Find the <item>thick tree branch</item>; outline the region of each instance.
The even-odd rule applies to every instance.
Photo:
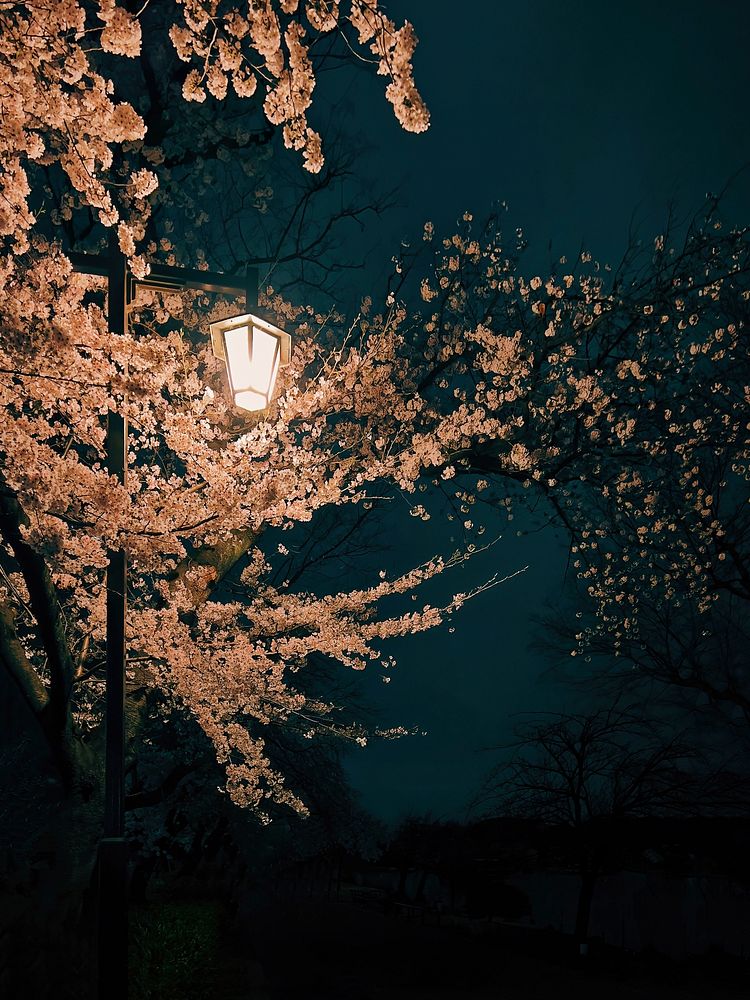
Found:
[[[33,666],[29,660],[16,634],[14,614],[11,608],[0,601],[0,661],[20,692],[24,700],[35,716],[41,720],[48,709],[50,700],[47,691]]]
[[[233,531],[225,539],[213,546],[204,546],[180,562],[172,578],[172,588],[183,587],[189,599],[189,604],[195,608],[208,599],[213,591],[251,546],[259,534],[252,529],[246,528]],[[206,574],[200,570],[214,571]]]
[[[179,763],[171,770],[158,787],[136,792],[126,796],[125,801],[125,810],[132,810],[157,805],[167,797],[187,775],[197,770],[197,765],[193,763]]]
[[[39,636],[47,656],[50,675],[49,708],[50,721],[60,733],[70,728],[70,698],[75,670],[75,664],[67,643],[63,616],[56,588],[44,558],[23,539],[20,528],[28,523],[28,518],[0,473],[0,532],[12,548],[29,592],[30,606],[37,623]]]
[[[29,660],[16,634],[12,609],[0,601],[0,662],[14,683],[36,719],[53,757],[63,782],[68,789],[75,790],[87,801],[96,785],[95,767],[90,750],[74,737],[70,723],[70,714],[66,713],[65,724],[61,726],[56,707],[33,665]]]

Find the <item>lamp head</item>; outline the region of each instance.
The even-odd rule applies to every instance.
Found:
[[[256,314],[247,313],[211,323],[210,328],[214,354],[225,361],[231,394],[235,406],[248,411],[261,411],[269,406],[273,393],[279,368],[289,362],[291,351],[291,336],[272,323]]]

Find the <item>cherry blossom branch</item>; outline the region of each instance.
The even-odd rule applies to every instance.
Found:
[[[26,372],[18,370],[5,368],[0,368],[0,374],[9,374],[17,377],[33,379],[41,379],[58,382],[73,384],[90,388],[99,388],[112,389],[112,384],[90,382],[60,375],[46,375],[41,373],[31,372]]]

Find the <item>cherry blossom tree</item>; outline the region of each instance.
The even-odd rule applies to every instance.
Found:
[[[445,490],[461,516],[469,550],[481,547],[483,504],[513,516],[513,505],[528,499],[569,530],[572,558],[597,615],[592,629],[622,654],[643,640],[646,587],[661,590],[662,609],[708,615],[746,597],[747,389],[748,231],[722,227],[713,200],[679,245],[670,228],[647,250],[636,247],[614,271],[589,256],[524,273],[523,235],[503,234],[498,216],[480,228],[467,213],[457,233],[439,243],[428,224],[421,247],[435,259],[426,273],[417,261],[399,260],[385,303],[366,298],[354,320],[289,303],[268,288],[264,300],[295,336],[295,351],[271,410],[260,418],[240,419],[222,397],[222,374],[207,345],[206,326],[234,305],[176,293],[140,292],[126,336],[106,330],[104,290],[95,278],[73,273],[66,248],[98,249],[113,231],[136,276],[146,276],[151,260],[206,265],[187,238],[212,179],[197,138],[190,146],[170,121],[176,84],[192,109],[186,136],[199,136],[207,123],[198,110],[255,100],[313,175],[323,169],[321,139],[309,123],[318,60],[332,44],[348,45],[375,62],[400,123],[421,132],[430,121],[412,80],[413,29],[395,27],[374,1],[254,0],[247,8],[205,0],[147,6],[138,14],[109,0],[88,4],[67,0],[44,9],[27,2],[0,9],[0,99],[4,115],[0,146],[0,413],[0,530],[1,540],[0,660],[42,730],[74,798],[96,797],[107,550],[125,547],[131,564],[129,635],[131,686],[160,690],[166,703],[188,707],[225,768],[230,797],[267,819],[269,803],[306,808],[269,757],[262,728],[288,722],[309,735],[335,724],[331,702],[295,682],[317,656],[357,669],[383,659],[382,642],[441,624],[472,592],[408,613],[393,605],[464,559],[461,552],[348,591],[309,594],[273,574],[276,555],[265,544],[269,528],[290,532],[330,506],[370,504],[385,489],[401,490],[415,519],[430,518],[430,487]],[[112,409],[127,414],[131,430],[129,484],[120,487],[103,469],[105,416]],[[241,163],[254,137],[244,124],[234,138],[224,130],[209,154]],[[143,45],[141,21],[151,16],[186,72],[180,80],[152,37]],[[133,81],[148,92],[143,115],[130,99]],[[583,655],[592,633],[581,632],[571,652]],[[364,742],[365,732],[347,724],[341,734]],[[307,252],[303,225],[295,253]]]
[[[136,60],[142,52],[141,18],[148,4],[137,15],[109,0],[88,6],[69,0],[49,10],[21,2],[3,11],[3,57],[6,79],[5,123],[2,148],[4,201],[0,234],[22,249],[36,217],[28,201],[33,180],[29,175],[30,165],[59,165],[72,190],[63,212],[82,202],[95,211],[103,225],[117,225],[122,248],[132,256],[149,214],[146,200],[159,182],[154,171],[144,166],[132,170],[115,188],[110,174],[117,148],[128,143],[125,153],[140,151],[147,162],[163,163],[171,151],[142,143],[151,131],[153,139],[164,139],[153,119],[148,126],[129,102],[120,99],[107,72],[107,56]],[[325,44],[326,36],[341,35],[349,47],[368,47],[379,73],[389,78],[385,93],[404,129],[418,132],[428,128],[429,114],[415,87],[410,63],[417,40],[409,23],[398,29],[378,7],[377,0],[352,0],[344,13],[339,2],[253,0],[245,15],[238,5],[199,0],[178,0],[168,20],[169,36],[179,59],[188,67],[181,90],[186,101],[205,102],[209,93],[218,101],[226,98],[230,85],[239,97],[252,97],[260,82],[265,116],[272,125],[281,126],[285,145],[303,152],[307,168],[316,173],[323,165],[321,138],[307,123],[316,81],[311,50]],[[147,58],[141,66],[150,90],[152,113],[159,88]]]
[[[2,13],[3,104],[7,110],[1,157],[3,259],[2,454],[0,520],[3,542],[2,662],[45,734],[69,789],[86,798],[97,784],[97,762],[85,730],[97,728],[104,629],[104,571],[107,550],[124,544],[133,570],[129,618],[132,682],[155,684],[192,710],[226,768],[230,795],[263,816],[266,799],[304,809],[265,756],[263,740],[247,725],[304,717],[311,735],[332,710],[322,699],[310,701],[286,680],[316,653],[358,669],[379,656],[377,642],[437,625],[457,604],[389,617],[375,613],[383,599],[410,591],[444,570],[442,558],[369,588],[319,597],[268,583],[269,559],[257,544],[266,526],[291,527],[329,504],[366,503],[374,484],[385,479],[413,488],[398,456],[409,447],[411,406],[392,377],[398,351],[386,314],[355,344],[336,333],[326,339],[325,319],[275,299],[270,302],[295,330],[298,347],[277,403],[266,419],[240,422],[220,395],[220,372],[206,345],[205,321],[231,304],[211,305],[175,295],[141,295],[126,336],[116,338],[105,328],[103,291],[89,276],[74,274],[58,237],[65,229],[80,245],[113,228],[135,276],[147,274],[150,254],[175,250],[153,221],[165,204],[175,213],[175,197],[168,189],[172,136],[160,134],[158,115],[147,122],[119,95],[128,83],[127,70],[113,77],[108,67],[142,56],[141,20],[112,1],[88,7],[72,1],[43,12],[34,4],[19,4]],[[409,24],[398,30],[373,2],[307,4],[254,2],[245,16],[232,5],[176,3],[168,37],[187,68],[181,92],[187,101],[223,100],[231,84],[238,98],[250,97],[261,80],[267,121],[281,126],[285,144],[303,151],[310,172],[322,169],[321,141],[306,121],[316,78],[306,36],[357,35],[349,44],[369,46],[399,121],[413,132],[427,128],[428,114],[414,87],[409,63],[416,39]],[[122,488],[103,470],[104,416],[110,408],[126,412],[131,427],[129,483]],[[376,427],[385,406],[403,426],[383,440]],[[231,572],[235,574],[233,600],[211,598]],[[153,64],[139,62],[155,107]],[[89,227],[75,227],[80,212],[87,213]]]
[[[128,142],[111,166],[112,192],[127,185],[134,170],[147,169],[157,184],[150,196],[142,246],[149,257],[168,264],[209,265],[212,270],[239,272],[250,262],[280,291],[292,286],[296,300],[320,298],[320,288],[331,294],[335,284],[353,266],[340,251],[341,238],[348,227],[364,227],[365,222],[389,207],[392,199],[368,178],[360,140],[344,134],[331,107],[316,109],[326,134],[326,162],[316,174],[303,168],[302,159],[283,150],[283,134],[268,121],[258,94],[252,99],[239,97],[232,86],[221,100],[209,94],[204,102],[185,101],[181,92],[188,69],[167,37],[177,10],[174,3],[149,3],[139,15],[142,37],[139,55],[129,59],[107,59],[105,65],[117,93],[132,96],[143,124],[144,138]],[[65,247],[78,250],[94,249],[102,234],[96,211],[71,189],[68,177],[51,163],[43,168],[48,210],[36,223],[47,235],[61,238]],[[313,73],[325,68],[346,44],[339,30],[318,37],[310,52]],[[331,98],[341,90],[328,88]]]
[[[704,209],[680,227],[673,219],[648,247],[634,241],[617,269],[598,264],[585,250],[575,261],[558,260],[546,275],[522,273],[524,244],[521,232],[504,240],[496,217],[482,232],[467,215],[463,231],[439,244],[432,274],[405,261],[396,292],[417,281],[429,309],[407,320],[424,353],[412,376],[422,398],[423,435],[416,429],[422,460],[441,479],[470,536],[480,530],[486,506],[511,518],[520,504],[540,525],[552,521],[566,530],[570,545],[570,565],[580,584],[582,605],[560,630],[568,644],[564,654],[584,660],[607,652],[624,673],[678,685],[747,715],[749,688],[743,653],[748,624],[748,387],[750,376],[746,338],[750,305],[748,228],[724,225],[717,198],[709,197]]]
[[[104,251],[112,232],[135,277],[145,277],[152,262],[242,269],[249,260],[281,269],[319,266],[336,215],[318,224],[312,218],[314,199],[351,165],[324,165],[321,140],[308,121],[318,69],[330,53],[351,48],[386,77],[386,94],[404,128],[421,132],[430,120],[412,81],[410,61],[416,39],[409,24],[398,29],[373,2],[175,2],[136,6],[69,1],[45,7],[25,2],[0,8],[0,271],[0,413],[0,659],[6,678],[47,743],[63,794],[40,785],[54,818],[51,934],[42,915],[20,904],[12,940],[31,928],[37,940],[54,939],[48,972],[81,952],[83,937],[74,935],[100,823],[106,552],[125,547],[130,565],[128,632],[128,734],[130,748],[149,738],[149,710],[157,704],[165,720],[189,712],[223,770],[222,789],[264,822],[282,806],[305,814],[311,789],[288,764],[319,733],[366,742],[363,725],[341,721],[328,691],[320,695],[303,675],[321,661],[357,669],[381,659],[381,642],[437,625],[461,603],[463,596],[404,613],[402,600],[463,559],[440,559],[360,586],[305,593],[291,574],[276,575],[286,545],[267,546],[268,529],[290,533],[330,506],[368,506],[388,482],[411,489],[397,456],[410,446],[410,407],[396,380],[399,348],[391,340],[392,315],[386,309],[368,333],[350,329],[339,316],[290,305],[268,289],[265,302],[295,335],[295,353],[273,408],[260,418],[242,419],[224,402],[221,371],[207,346],[207,323],[238,304],[141,290],[124,337],[107,330],[103,282],[72,270],[67,250]],[[272,195],[267,179],[271,133],[278,125],[284,145],[300,151],[312,179],[267,232],[264,251],[247,244]],[[130,805],[139,809],[195,775],[196,757],[172,755],[170,768],[156,786],[144,786],[136,755],[128,763]],[[126,414],[130,429],[128,483],[122,487],[104,471],[106,413]],[[386,440],[377,431],[382,409],[401,414],[402,428]],[[215,203],[217,174],[232,194],[204,219],[200,206]],[[358,217],[357,210],[342,205],[338,218]],[[198,777],[217,778],[208,765]]]

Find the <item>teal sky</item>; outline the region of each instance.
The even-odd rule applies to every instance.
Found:
[[[718,191],[750,158],[746,105],[750,84],[750,6],[743,0],[635,0],[607,5],[589,0],[524,0],[513,5],[505,0],[468,0],[460,5],[444,0],[393,0],[386,5],[394,21],[412,20],[420,40],[415,59],[416,79],[432,113],[431,129],[423,135],[404,134],[382,97],[384,78],[360,71],[349,100],[356,116],[368,123],[364,136],[373,146],[364,165],[384,186],[399,185],[400,207],[382,226],[383,261],[387,263],[400,236],[409,235],[427,218],[446,228],[468,208],[478,216],[494,201],[507,201],[511,226],[522,226],[532,246],[545,256],[551,239],[553,255],[576,253],[582,242],[600,258],[616,257],[623,251],[633,215],[645,235],[659,231],[670,199],[686,211],[698,205],[707,191]],[[748,206],[748,177],[743,177],[730,190],[726,205],[735,211]]]

